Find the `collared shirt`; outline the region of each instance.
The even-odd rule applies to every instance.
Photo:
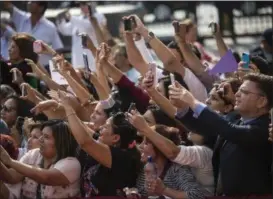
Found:
[[[68,23],[64,20],[61,21],[57,23],[58,30],[59,30],[63,35],[72,36],[72,63],[73,67],[78,68],[80,68],[84,66],[84,61],[82,56],[83,50],[80,36],[77,35],[80,33],[87,33],[97,48],[98,44],[94,28],[88,18],[83,15],[79,15],[81,16],[71,16],[71,20]],[[88,49],[84,52],[87,53],[88,60],[89,66],[92,71],[96,70],[94,58],[92,54]],[[106,24],[106,19],[104,15],[96,12],[94,15],[98,21],[99,24],[102,25]]]
[[[13,9],[12,16],[12,20],[14,23],[16,27],[17,32],[25,32],[30,34],[38,40],[42,40],[43,41],[49,45],[55,50],[63,48],[63,44],[58,33],[55,24],[50,21],[44,17],[41,18],[33,28],[32,25],[31,20],[30,18],[31,14],[18,9],[18,8],[14,7]],[[39,61],[43,66],[48,65],[48,61],[52,58],[48,55],[40,55]]]
[[[9,50],[10,39],[15,32],[10,26],[6,26],[6,29],[1,36],[1,55],[4,60],[9,60],[9,55],[8,48]]]

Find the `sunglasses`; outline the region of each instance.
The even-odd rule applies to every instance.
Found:
[[[4,105],[1,106],[1,111],[10,112],[15,111],[13,110],[17,110],[13,107],[8,107]]]

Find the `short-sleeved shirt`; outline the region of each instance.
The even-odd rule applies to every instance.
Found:
[[[45,42],[49,45],[54,49],[59,49],[63,48],[63,44],[58,33],[55,24],[50,21],[44,17],[41,18],[37,24],[33,27],[32,26],[30,18],[31,14],[18,9],[18,8],[14,7],[13,10],[12,16],[12,20],[14,23],[16,27],[17,32],[25,32],[30,34],[36,38],[37,40],[41,40]],[[43,66],[48,65],[48,61],[49,61],[51,57],[47,55],[41,55],[39,61]]]
[[[186,193],[188,199],[202,199],[206,197],[204,196],[211,196],[212,194],[203,189],[196,180],[189,166],[182,166],[175,163],[171,163],[171,164],[165,175],[162,180],[165,186],[169,188],[173,189],[177,191],[182,191]],[[136,187],[143,198],[147,196],[147,192],[145,186],[145,174],[143,170],[139,175],[137,181],[137,185]]]
[[[41,185],[41,194],[42,198],[49,198],[51,199],[75,197],[79,196],[80,192],[80,179],[81,167],[79,161],[75,158],[69,157],[58,161],[52,165],[51,165],[49,169],[53,169],[53,168],[58,170],[69,180],[70,184],[64,187],[60,186],[55,186]],[[36,198],[38,183],[31,179],[26,176],[22,184],[21,196],[32,199]],[[30,165],[39,167],[42,160],[42,156],[40,153],[40,149],[33,149],[26,153],[19,161],[29,165]]]
[[[81,183],[82,197],[101,196],[119,196],[125,187],[133,187],[136,182],[137,174],[135,162],[129,151],[113,147],[110,147],[112,158],[112,167],[108,168],[100,164],[86,153],[82,149],[79,153],[79,159],[82,165],[82,172]]]

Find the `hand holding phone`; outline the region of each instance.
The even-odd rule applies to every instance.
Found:
[[[42,46],[42,42],[40,41],[35,41],[33,44],[33,51],[38,54],[42,52],[43,48]]]
[[[245,53],[243,53],[242,56],[242,60],[244,63],[243,68],[248,69],[249,69],[250,59],[250,58],[249,54]]]

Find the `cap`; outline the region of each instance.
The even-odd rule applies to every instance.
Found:
[[[272,70],[269,64],[266,60],[261,57],[256,55],[255,57],[255,55],[250,57],[251,62],[252,62],[256,65],[260,72],[261,73],[266,75],[270,75],[272,71]]]
[[[269,46],[273,47],[272,41],[273,37],[272,28],[268,28],[270,29],[266,29],[263,33],[262,36],[263,40],[265,40],[268,44]]]

